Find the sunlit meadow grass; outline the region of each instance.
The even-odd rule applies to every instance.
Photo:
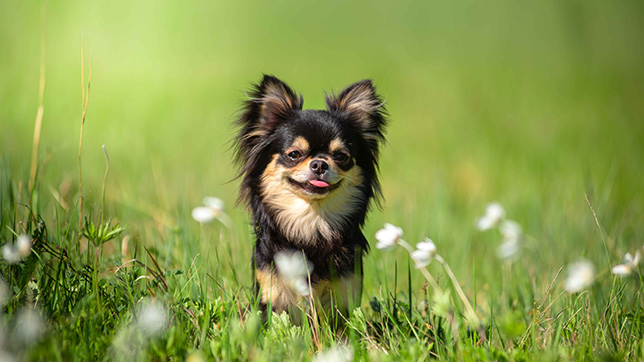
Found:
[[[260,2],[173,4],[109,2],[0,3],[0,241],[3,257],[0,263],[0,360],[352,360],[634,360],[644,360],[644,283],[636,260],[644,251],[644,120],[643,14],[641,2],[603,3],[577,2],[435,4],[431,3],[272,4]],[[247,213],[234,204],[238,186],[229,145],[234,133],[230,126],[249,83],[259,79],[261,72],[274,73],[304,93],[305,107],[323,107],[322,90],[333,90],[370,76],[385,96],[391,119],[381,161],[383,208],[372,210],[364,230],[372,248],[366,259],[362,303],[346,321],[346,336],[339,339],[331,327],[300,315],[303,324],[294,326],[286,315],[260,316],[252,296],[250,258],[253,241]],[[391,230],[379,241],[375,235],[387,222],[401,228]],[[84,52],[82,89],[80,62],[81,36]],[[88,88],[90,62],[92,69],[90,98]]]

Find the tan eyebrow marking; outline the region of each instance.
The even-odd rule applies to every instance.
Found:
[[[343,142],[340,138],[336,138],[332,140],[329,145],[329,150],[332,155],[335,152],[342,150],[346,150],[345,144]]]
[[[296,137],[291,146],[297,148],[303,152],[307,152],[309,149],[309,144],[307,140],[303,137],[299,136],[300,137]]]

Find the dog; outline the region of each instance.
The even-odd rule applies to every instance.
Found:
[[[371,80],[364,80],[347,86],[340,94],[326,96],[326,110],[303,110],[303,97],[295,93],[288,85],[274,76],[264,75],[260,83],[254,85],[236,123],[239,130],[236,140],[236,159],[240,168],[239,177],[241,181],[239,199],[251,212],[256,241],[252,257],[255,294],[263,311],[270,305],[273,311],[292,311],[301,299],[286,279],[274,266],[275,256],[284,251],[296,251],[305,255],[313,266],[306,283],[317,303],[329,314],[339,312],[345,316],[360,304],[363,273],[362,260],[369,247],[361,229],[371,205],[379,202],[382,196],[378,176],[378,160],[380,145],[385,142],[384,131],[387,121],[387,112]]]

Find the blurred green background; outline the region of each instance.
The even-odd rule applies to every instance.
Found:
[[[56,203],[45,195],[56,189],[72,206],[78,199],[77,153],[81,113],[80,48],[84,34],[86,79],[91,52],[92,82],[84,137],[83,162],[84,192],[90,206],[99,202],[105,163],[101,145],[105,144],[111,159],[107,193],[108,213],[118,218],[143,245],[156,245],[186,257],[177,263],[184,268],[201,251],[207,270],[218,267],[211,251],[222,246],[229,250],[230,265],[240,274],[239,283],[249,284],[250,230],[246,211],[234,206],[238,185],[229,144],[235,133],[231,125],[251,83],[257,82],[263,73],[275,74],[304,95],[305,108],[323,108],[325,91],[338,91],[351,82],[371,77],[385,99],[391,117],[387,144],[382,151],[381,174],[385,200],[382,210],[372,211],[364,232],[373,243],[373,234],[386,221],[401,226],[412,244],[428,235],[461,278],[470,283],[477,254],[476,279],[489,284],[499,275],[494,255],[499,236],[474,230],[474,221],[488,202],[498,200],[529,235],[523,261],[538,286],[551,280],[558,267],[584,255],[607,268],[605,251],[583,194],[587,193],[607,234],[610,259],[615,260],[644,242],[644,40],[644,1],[565,1],[365,2],[211,1],[189,2],[130,1],[93,2],[51,1],[46,4],[46,83],[40,159],[41,212],[52,214]],[[37,109],[43,2],[37,1],[0,1],[0,154],[10,165],[16,180],[28,180],[34,121]],[[223,198],[235,225],[235,237],[219,239],[217,226],[205,225],[202,231],[189,215],[205,194]],[[368,256],[366,294],[375,295],[383,270],[392,271],[393,257],[375,250]],[[399,266],[406,268],[407,258],[398,254]],[[204,235],[197,246],[193,241],[200,232]]]

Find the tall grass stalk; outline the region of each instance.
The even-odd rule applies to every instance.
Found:
[[[44,115],[44,99],[46,60],[45,54],[46,46],[45,48],[46,40],[46,3],[44,3],[42,11],[42,22],[41,45],[40,74],[39,85],[38,108],[37,114],[35,122],[32,153],[29,186],[29,197],[32,198],[35,186],[38,164],[38,153],[41,131],[43,115]]]
[[[82,116],[81,121],[79,142],[78,161],[79,185],[79,228],[82,228],[82,214],[83,202],[82,179],[81,157],[82,151],[83,135],[84,125],[86,117],[91,84],[92,68],[92,53],[90,49],[90,60],[88,76],[87,88],[85,92],[84,71],[84,37],[81,33],[81,78],[82,100]]]
[[[436,254],[435,257],[436,260],[443,265],[444,269],[451,280],[458,294],[466,308],[474,317],[476,314],[466,295],[464,293],[462,289],[458,280],[447,263],[440,255]]]
[[[104,152],[106,160],[106,165],[103,182],[102,189],[102,202],[100,218],[100,224],[104,223],[103,222],[103,219],[105,207],[105,197],[106,185],[110,164],[109,156],[108,154],[105,145],[101,145]]]
[[[608,267],[610,268],[611,264],[610,257],[607,244],[606,241],[603,230],[599,222],[595,211],[588,197],[587,193],[584,194],[587,203],[591,211],[601,237],[605,252]]]

